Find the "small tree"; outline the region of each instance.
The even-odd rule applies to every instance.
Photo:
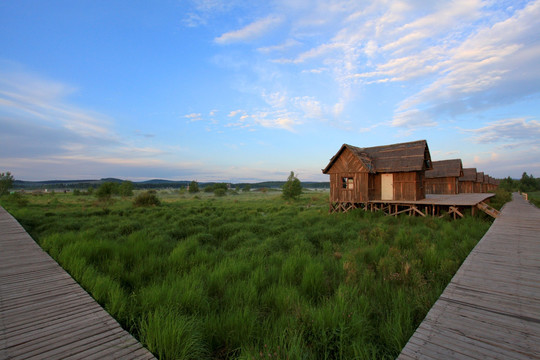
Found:
[[[5,172],[7,173],[0,173],[0,196],[3,195],[7,194],[10,188],[12,187],[14,179],[10,172]]]
[[[286,182],[283,186],[282,191],[282,195],[284,199],[296,199],[300,196],[302,192],[302,188],[300,180],[295,176],[293,171],[292,170]]]
[[[117,184],[116,184],[112,182],[105,182],[96,190],[95,195],[101,200],[109,200],[112,196],[113,194],[117,193]]]
[[[200,191],[199,188],[198,182],[197,182],[193,180],[190,184],[189,187],[189,192],[192,193],[198,193]]]
[[[134,184],[130,181],[123,181],[118,188],[119,194],[120,195],[123,197],[133,196],[133,194]]]
[[[249,184],[245,184],[242,189],[243,192],[250,192],[251,190],[251,185]]]
[[[150,190],[140,194],[136,196],[133,205],[138,207],[143,206],[158,206],[161,204],[158,198],[154,192],[153,194]]]

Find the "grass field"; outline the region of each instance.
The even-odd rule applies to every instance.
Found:
[[[215,198],[212,194],[188,195],[170,191],[158,193],[162,205],[154,207],[134,207],[132,198],[117,198],[110,202],[99,202],[92,196],[76,196],[64,194],[12,196],[2,199],[2,205],[14,215],[40,245],[54,258],[111,314],[157,356],[162,359],[373,359],[395,358],[467,255],[490,226],[488,219],[468,217],[458,221],[403,216],[393,217],[358,210],[345,214],[328,214],[328,193],[307,192],[296,202],[287,203],[275,192],[254,192]]]
[[[529,201],[536,206],[540,208],[540,191],[534,191],[536,192],[531,192],[527,193]]]

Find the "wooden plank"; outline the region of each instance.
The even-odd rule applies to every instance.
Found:
[[[35,243],[15,219],[0,207],[0,359],[38,359],[71,357],[77,359],[86,358],[85,354],[103,354],[102,358],[120,358],[125,357],[153,359],[153,355],[145,349],[129,334],[102,308],[45,252]]]
[[[504,206],[498,217],[488,231],[469,255],[402,351],[398,359],[462,358],[524,359],[540,358],[540,265],[540,210],[530,205],[514,193],[512,201]]]

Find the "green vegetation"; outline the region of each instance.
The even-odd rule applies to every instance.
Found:
[[[540,208],[540,191],[537,191],[533,192],[526,193],[528,194],[528,198],[531,203]]]
[[[13,185],[14,178],[13,177],[10,172],[2,173],[4,172],[0,173],[0,196],[7,194],[9,190]]]
[[[102,183],[98,189],[96,190],[95,194],[101,201],[106,201],[110,200],[113,195],[117,195],[125,197],[133,196],[133,183],[130,181],[124,181],[120,183],[114,182],[106,182]]]
[[[283,186],[282,191],[282,197],[287,200],[294,200],[298,198],[301,194],[302,192],[302,186],[300,180],[295,176],[293,171],[292,170],[286,182]]]
[[[489,202],[490,206],[500,211],[503,206],[503,205],[512,200],[512,194],[508,191],[504,189],[500,188],[498,188],[494,191],[495,195],[495,196],[489,199]]]
[[[515,180],[509,177],[502,180],[499,185],[499,188],[506,190],[510,192],[516,191],[520,191],[528,193],[531,192],[540,191],[540,178],[534,178],[533,174],[529,175],[524,171],[520,180]]]
[[[199,188],[198,182],[194,181],[192,181],[189,185],[189,192],[192,193],[196,193],[200,191]]]
[[[161,203],[157,196],[156,196],[155,192],[151,191],[146,191],[136,196],[133,202],[134,206],[159,206]]]
[[[328,214],[328,192],[305,191],[296,202],[286,203],[278,192],[244,192],[234,196],[216,197],[213,193],[157,192],[161,205],[157,207],[135,207],[131,200],[118,197],[106,204],[95,200],[94,196],[40,195],[22,195],[27,202],[10,201],[8,196],[0,201],[21,223],[38,243],[69,272],[110,313],[161,359],[394,359],[467,255],[489,227],[490,221],[469,217],[458,221],[404,216],[391,217],[359,210],[343,214]]]

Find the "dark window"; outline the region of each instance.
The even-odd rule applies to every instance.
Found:
[[[342,187],[343,189],[347,189],[351,190],[354,189],[354,179],[350,177],[343,177],[342,180]]]

